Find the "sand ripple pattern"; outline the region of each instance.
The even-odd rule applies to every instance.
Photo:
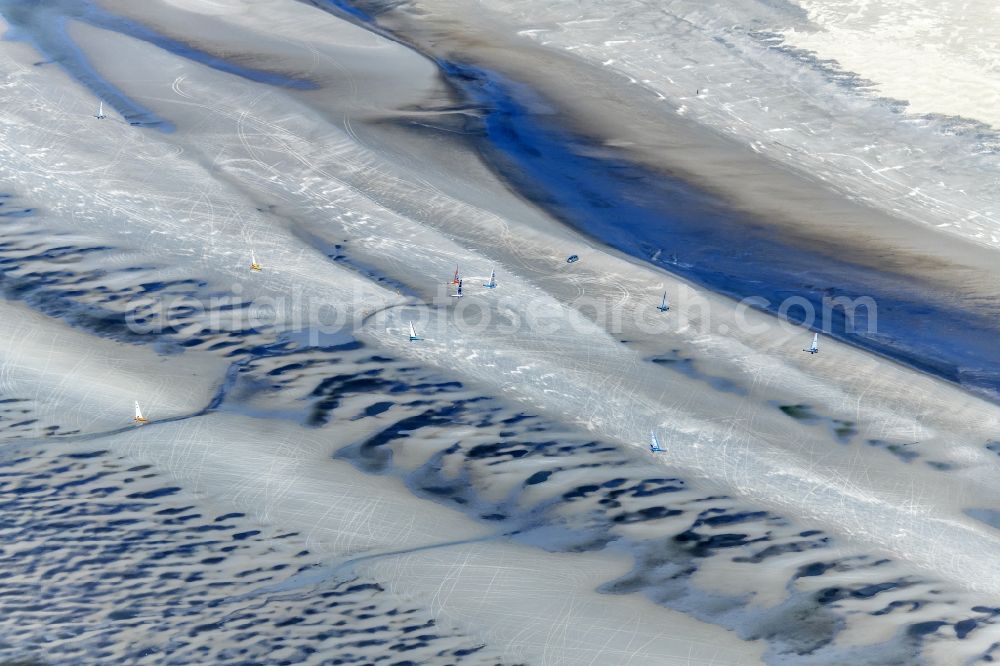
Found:
[[[309,573],[317,565],[302,536],[261,525],[241,513],[214,514],[151,467],[98,450],[67,450],[9,454],[0,463],[0,544],[4,565],[0,581],[0,662],[42,664],[414,664],[423,663],[494,664],[500,661],[481,642],[441,625],[415,605],[394,598],[377,582],[348,574],[301,586],[295,578]]]

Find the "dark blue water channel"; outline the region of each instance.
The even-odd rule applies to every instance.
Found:
[[[472,128],[484,158],[515,190],[578,231],[616,249],[670,271],[718,293],[738,299],[754,298],[752,305],[801,324],[804,320],[838,339],[963,386],[1000,402],[1000,358],[995,344],[1000,328],[993,313],[961,308],[956,299],[962,296],[914,282],[912,277],[876,268],[851,258],[849,250],[820,249],[801,239],[791,238],[690,183],[635,164],[613,154],[597,142],[567,130],[558,113],[540,92],[481,67],[449,61],[430,55],[451,85],[482,112]],[[387,1],[303,0],[412,47],[403,36],[394,35],[377,25],[377,15],[394,4]],[[874,308],[831,306],[832,299],[871,299]],[[649,294],[650,308],[655,306],[660,294]],[[580,248],[566,247],[567,256]]]
[[[559,127],[560,116],[529,88],[483,69],[451,63],[439,63],[449,80],[482,110],[483,156],[516,190],[580,232],[632,256],[657,265],[716,292],[740,299],[754,297],[754,306],[778,313],[799,324],[814,312],[817,326],[839,339],[996,398],[1000,396],[1000,354],[996,352],[997,321],[991,316],[958,308],[954,294],[936,293],[932,286],[914,284],[912,278],[853,261],[849,255],[812,248],[803,240],[783,237],[781,233],[689,183],[616,158],[596,143]],[[830,299],[870,297],[873,308],[861,306],[849,310],[832,304]],[[650,293],[650,309],[661,295]],[[567,246],[567,256],[579,249]],[[828,325],[822,326],[824,309]]]

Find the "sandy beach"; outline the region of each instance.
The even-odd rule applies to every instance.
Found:
[[[484,149],[483,110],[462,97],[433,58],[482,66],[536,92],[539,108],[620,158],[709,192],[790,243],[911,279],[915,293],[951,294],[956,311],[996,312],[992,243],[971,226],[942,228],[920,204],[894,211],[868,201],[870,191],[776,160],[691,113],[666,112],[653,83],[639,86],[580,53],[520,32],[545,19],[484,3],[485,15],[434,0],[379,13],[375,32],[306,3],[173,0],[138,6],[112,1],[70,9],[64,36],[87,60],[36,66],[43,38],[3,42],[0,170],[5,179],[3,267],[3,395],[26,416],[5,415],[5,500],[28,512],[38,510],[18,489],[23,468],[34,465],[54,487],[87,470],[59,467],[59,457],[93,450],[122,467],[145,465],[206,517],[238,512],[233,531],[262,530],[232,565],[189,561],[178,570],[220,582],[260,560],[295,569],[215,597],[231,614],[166,622],[171,597],[151,591],[141,617],[103,618],[101,635],[65,634],[59,650],[79,663],[126,662],[140,647],[150,663],[182,663],[222,636],[212,659],[323,664],[340,653],[361,664],[392,651],[417,663],[718,664],[954,663],[990,655],[998,638],[990,601],[1000,590],[996,569],[1000,407],[955,385],[822,335],[819,355],[804,354],[812,333],[581,234],[511,182]],[[405,608],[424,629],[410,647],[403,623],[380,619],[371,645],[324,632],[377,621],[316,606],[333,593],[372,600],[377,618]],[[54,619],[14,616],[2,625],[4,658],[37,658]],[[142,632],[156,616],[173,636],[206,625],[183,649],[132,638],[114,623]],[[244,655],[233,632],[243,598],[268,618]],[[109,97],[107,119],[93,119],[100,92],[112,90],[146,115],[122,116]],[[135,506],[136,520],[155,523],[161,506]],[[132,426],[132,401],[141,401],[151,423]],[[296,626],[286,654],[275,647],[286,626]],[[34,582],[28,552],[16,580]],[[461,299],[450,279],[457,267],[464,281]],[[648,453],[651,431],[667,453]],[[288,532],[295,547],[268,545]],[[249,271],[251,249],[263,270]],[[666,291],[671,310],[655,310]]]

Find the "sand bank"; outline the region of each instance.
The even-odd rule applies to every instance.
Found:
[[[5,68],[23,103],[3,109],[3,161],[26,195],[44,202],[37,223],[92,236],[112,247],[77,261],[77,269],[123,265],[132,252],[202,296],[237,286],[249,298],[273,298],[294,292],[359,316],[358,334],[376,355],[389,352],[412,368],[438,368],[444,383],[458,382],[620,449],[643,451],[652,428],[668,443],[668,456],[642,458],[652,478],[680,478],[774,511],[779,520],[821,528],[843,544],[888,556],[907,575],[933,580],[963,600],[994,595],[1000,588],[992,560],[1000,535],[965,510],[998,505],[996,454],[987,446],[1000,422],[997,408],[941,382],[826,340],[818,357],[801,353],[809,335],[777,323],[580,238],[505,187],[448,125],[407,127],[415,109],[444,111],[440,81],[424,59],[399,63],[400,76],[425,79],[400,110],[364,103],[364,85],[348,104],[371,124],[340,111],[338,94],[265,87],[119,35],[75,25],[73,35],[123,89],[177,124],[174,133],[139,132],[120,123],[97,124],[88,114],[93,99],[57,69],[31,67],[32,51],[20,43],[5,50]],[[341,445],[359,444],[381,433],[377,418],[306,426],[292,418],[314,386],[304,382],[298,395],[270,373],[242,386],[244,408],[117,434],[109,444],[139,459],[150,458],[194,491],[234,504],[271,523],[300,525],[336,568],[345,558],[372,555],[368,571],[393,585],[394,594],[419,598],[514,658],[558,659],[548,645],[583,645],[592,657],[633,651],[658,664],[684,647],[684,633],[703,659],[738,663],[748,647],[717,626],[683,623],[634,594],[608,602],[575,573],[626,570],[630,558],[609,553],[580,554],[569,577],[553,576],[573,560],[497,539],[461,545],[454,542],[491,536],[485,524],[428,499],[415,500],[406,483],[331,458]],[[258,31],[342,30],[357,50],[317,43],[288,49],[283,65],[289,72],[328,71],[371,52],[358,30],[303,5],[274,5],[248,25],[231,24],[228,41],[252,44]],[[276,354],[281,333],[270,328],[205,333],[197,320],[163,337],[233,362]],[[516,614],[526,589],[543,590],[544,599],[573,601],[548,607],[549,626]],[[468,295],[459,309],[443,285],[458,263],[469,281]],[[849,642],[905,632],[911,618],[890,615],[880,633],[856,629]],[[759,580],[769,603],[784,592],[792,568]],[[302,372],[318,382],[340,376],[337,354],[319,349],[331,365]],[[377,46],[387,72],[409,52],[394,46]],[[994,627],[983,627],[965,647],[971,652],[987,650]],[[128,271],[93,278],[121,289],[135,281]],[[408,317],[418,318],[425,341],[412,345],[405,334]],[[249,277],[245,257],[252,245],[266,270]],[[285,314],[313,324],[306,297]],[[662,318],[652,309],[665,289],[676,305]],[[501,286],[494,293],[477,286],[495,265]],[[586,297],[614,316],[590,321]],[[630,528],[670,537],[666,523]],[[394,560],[387,553],[413,548],[430,549]],[[252,400],[265,389],[290,398]],[[475,329],[475,305],[491,324]],[[642,576],[670,569],[654,560]],[[566,265],[567,244],[581,261]],[[621,621],[609,628],[602,607]],[[461,443],[473,435],[448,433]]]

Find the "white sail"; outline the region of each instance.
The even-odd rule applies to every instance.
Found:
[[[144,420],[138,401],[135,401],[135,420],[139,421]]]
[[[802,350],[811,354],[815,354],[819,352],[818,345],[818,333],[814,333],[814,336],[811,345],[808,349]]]
[[[409,327],[411,341],[412,340],[417,338],[412,322],[409,322]]]
[[[651,431],[650,434],[651,439],[650,440],[650,447],[651,451],[655,452],[662,451],[662,449],[654,431]]]

